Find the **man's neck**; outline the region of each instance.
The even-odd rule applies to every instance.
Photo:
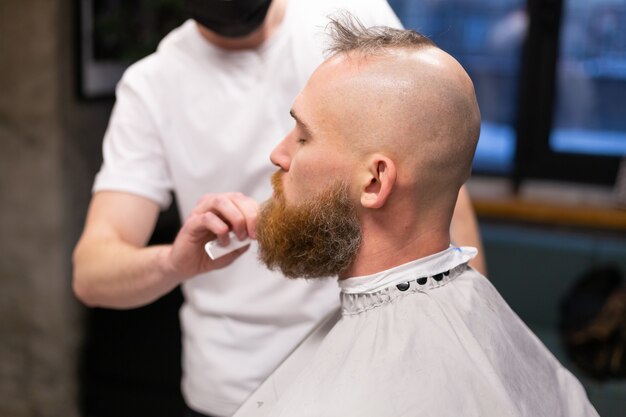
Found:
[[[427,226],[420,228],[412,228],[419,232],[405,233],[411,225],[394,229],[380,225],[369,225],[363,229],[363,242],[353,264],[338,277],[341,279],[374,274],[442,251],[448,248],[451,242],[449,231],[440,227]]]
[[[225,50],[234,51],[249,50],[258,48],[276,32],[282,23],[284,18],[287,0],[273,0],[263,24],[257,29],[249,35],[239,38],[231,38],[222,36],[197,23],[198,31],[205,40],[218,47]]]

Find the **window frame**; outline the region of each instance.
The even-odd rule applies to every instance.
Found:
[[[604,156],[558,152],[553,151],[550,146],[550,140],[554,125],[556,94],[557,71],[559,60],[560,35],[562,27],[563,0],[527,0],[527,9],[529,16],[529,26],[522,52],[519,85],[518,119],[516,125],[516,146],[512,176],[515,185],[518,186],[526,178],[557,180],[611,185],[615,182],[621,158],[616,156]]]

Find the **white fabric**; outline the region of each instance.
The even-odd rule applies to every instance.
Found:
[[[488,280],[463,263],[453,266],[446,275],[438,268],[426,271],[419,261],[397,268],[409,285],[391,284],[397,282],[394,270],[384,272],[387,287],[380,280],[381,290],[374,293],[342,293],[342,317],[321,343],[298,377],[294,379],[271,411],[265,415],[273,417],[343,417],[348,416],[371,417],[415,417],[422,416],[453,417],[569,417],[598,416],[581,385],[571,373],[562,366],[508,306]],[[437,255],[452,260],[456,252],[448,250]],[[411,276],[408,269],[416,272]]]
[[[294,124],[288,113],[293,100],[315,68],[321,61],[327,15],[338,9],[348,9],[366,24],[399,26],[399,22],[384,0],[289,0],[285,18],[278,32],[259,49],[252,51],[228,52],[212,46],[198,34],[194,22],[189,21],[169,34],[159,45],[158,51],[129,68],[117,88],[117,100],[103,144],[104,163],[95,181],[93,191],[110,190],[128,192],[151,199],[163,207],[170,205],[170,192],[174,191],[182,218],[186,217],[203,194],[239,191],[260,201],[271,196],[269,176],[275,169],[268,160],[270,152]],[[183,284],[185,303],[180,311],[183,334],[183,393],[188,404],[200,412],[217,416],[229,416],[327,313],[338,306],[338,292],[334,280],[290,281],[261,267],[256,258],[256,244],[228,268],[197,277]]]
[[[447,250],[374,274],[367,276],[356,277],[338,281],[342,292],[347,294],[368,293],[373,293],[392,285],[412,280],[416,277],[427,277],[427,276],[448,271],[458,265],[466,263],[477,255],[477,249],[470,247],[457,247],[451,246]]]
[[[280,365],[261,385],[246,401],[237,411],[233,417],[266,417],[279,399],[292,383],[317,350],[320,344],[328,333],[337,322],[341,315],[338,309],[329,314],[328,318],[323,321],[306,338]]]

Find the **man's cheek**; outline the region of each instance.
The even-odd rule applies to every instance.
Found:
[[[283,184],[283,188],[284,194],[283,193],[284,200],[288,205],[292,205],[298,202],[300,198],[302,192],[302,188],[297,180],[290,178],[285,180]]]
[[[300,201],[303,196],[306,196],[309,191],[311,179],[309,176],[303,173],[297,169],[290,172],[288,178],[285,179],[284,185],[285,195],[287,202],[294,203]]]

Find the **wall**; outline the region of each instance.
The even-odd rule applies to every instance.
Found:
[[[623,417],[626,409],[626,379],[611,379],[599,381],[586,375],[567,356],[558,330],[560,301],[583,273],[595,267],[613,265],[621,271],[622,283],[626,286],[626,238],[624,234],[574,229],[491,223],[482,220],[481,228],[488,262],[489,278],[513,309],[537,335],[556,357],[582,381],[589,398],[602,417]]]
[[[73,20],[72,1],[21,0],[0,2],[0,194],[0,394],[0,415],[4,417],[43,416],[71,417],[78,415],[76,399],[77,350],[80,342],[82,311],[71,292],[71,275],[70,254],[83,220],[93,173],[98,164],[100,140],[110,108],[110,101],[85,106],[75,100],[72,27]]]

